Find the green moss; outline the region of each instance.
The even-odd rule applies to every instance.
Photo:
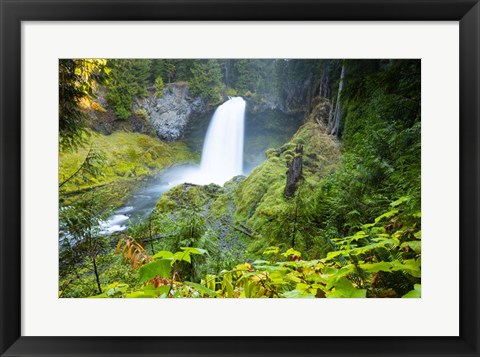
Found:
[[[61,195],[66,197],[111,185],[124,186],[125,182],[131,183],[175,164],[198,161],[198,155],[193,154],[183,142],[165,143],[159,139],[142,134],[118,131],[108,136],[92,133],[89,143],[85,147],[75,152],[61,152],[59,158],[59,183],[63,182],[73,175],[82,165],[90,150],[102,153],[103,161],[96,164],[99,168],[100,174],[94,176],[80,172],[61,187]]]
[[[171,213],[178,209],[187,208],[197,210],[202,209],[211,201],[218,196],[218,192],[222,189],[218,186],[213,184],[206,186],[200,186],[189,184],[181,184],[171,189],[161,196],[156,206],[156,211],[160,213]]]
[[[220,217],[225,216],[230,205],[231,201],[230,197],[226,194],[222,194],[213,202],[210,208],[211,210],[210,215],[211,213],[212,218],[217,219],[222,218]]]
[[[235,193],[235,201],[237,208],[235,216],[236,220],[245,221],[254,214],[258,204],[274,185],[285,181],[286,173],[286,165],[277,157],[271,157],[262,164],[255,168],[249,176],[245,180],[240,183],[238,188]]]

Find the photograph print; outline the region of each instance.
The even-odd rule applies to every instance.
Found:
[[[73,58],[59,60],[59,182],[59,270],[58,293],[59,298],[421,298],[421,59],[128,59]]]

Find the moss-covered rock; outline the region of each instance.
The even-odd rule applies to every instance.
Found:
[[[156,206],[156,211],[160,213],[172,213],[179,209],[204,210],[219,196],[222,190],[220,186],[213,184],[202,186],[186,183],[174,187],[161,196]]]

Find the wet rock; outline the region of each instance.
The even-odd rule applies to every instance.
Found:
[[[189,122],[196,116],[203,114],[208,111],[208,105],[202,98],[198,97],[194,98],[190,97],[188,88],[184,85],[176,84],[170,84],[165,88],[161,97],[159,97],[153,94],[146,98],[138,100],[134,107],[134,110],[144,110],[147,114],[147,119],[159,138],[165,140],[170,141],[177,140],[182,137]]]

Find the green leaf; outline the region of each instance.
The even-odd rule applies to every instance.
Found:
[[[421,284],[415,284],[414,286],[414,290],[409,291],[409,292],[402,296],[402,298],[421,298]]]
[[[316,297],[314,295],[310,293],[306,293],[302,291],[298,290],[293,290],[281,294],[279,295],[285,298],[312,298]]]
[[[196,289],[204,294],[208,295],[209,297],[213,297],[217,296],[217,293],[214,291],[205,286],[201,285],[197,283],[185,281],[184,284],[196,288]]]
[[[393,207],[395,207],[405,202],[410,200],[410,197],[406,196],[400,198],[394,202],[390,204]]]
[[[286,252],[282,254],[285,257],[290,257],[288,256],[293,255],[301,257],[301,253],[299,251],[292,249],[294,248],[289,248]]]
[[[298,290],[304,292],[310,288],[312,287],[308,284],[300,283],[299,282],[296,286],[295,290]]]
[[[252,266],[248,263],[245,263],[237,265],[234,269],[240,271],[248,271],[252,270]]]
[[[241,295],[241,297],[250,298],[251,296],[251,291],[250,284],[248,278],[244,277],[242,280],[243,287],[243,291]]]
[[[366,272],[371,273],[376,273],[380,271],[387,272],[391,272],[392,266],[393,265],[389,262],[379,262],[375,263],[370,263],[360,264],[359,267]]]
[[[403,263],[399,261],[394,260],[396,261],[391,262],[392,266],[392,271],[405,271],[411,275],[420,278],[421,276],[421,260],[419,259],[410,259],[408,260],[404,260]]]
[[[174,255],[174,260],[177,261],[185,261],[189,263],[191,263],[191,257],[188,251],[183,251],[185,252],[176,252]]]
[[[399,212],[399,210],[398,209],[394,209],[379,216],[375,219],[375,223],[377,223],[384,218],[387,218]]]
[[[162,295],[168,295],[171,289],[172,288],[168,285],[162,285],[156,288],[152,285],[147,285],[142,287],[142,292],[143,290],[145,294],[154,295],[154,297],[162,297]]]
[[[366,298],[366,289],[356,289],[350,281],[345,278],[341,278],[335,285],[335,291],[326,294],[326,298]]]
[[[153,262],[144,265],[140,268],[139,273],[139,278],[140,282],[148,281],[154,279],[157,275],[163,278],[170,278],[171,266],[172,260],[166,259],[160,259]]]
[[[410,241],[402,243],[400,247],[403,248],[408,247],[415,251],[418,254],[422,253],[421,252],[421,241]]]
[[[229,278],[231,277],[227,274],[224,276],[223,283],[222,285],[227,292],[227,296],[230,298],[234,298],[235,297],[234,292],[234,288]]]
[[[147,293],[143,291],[136,291],[126,295],[125,298],[155,298],[156,296],[152,293]]]

